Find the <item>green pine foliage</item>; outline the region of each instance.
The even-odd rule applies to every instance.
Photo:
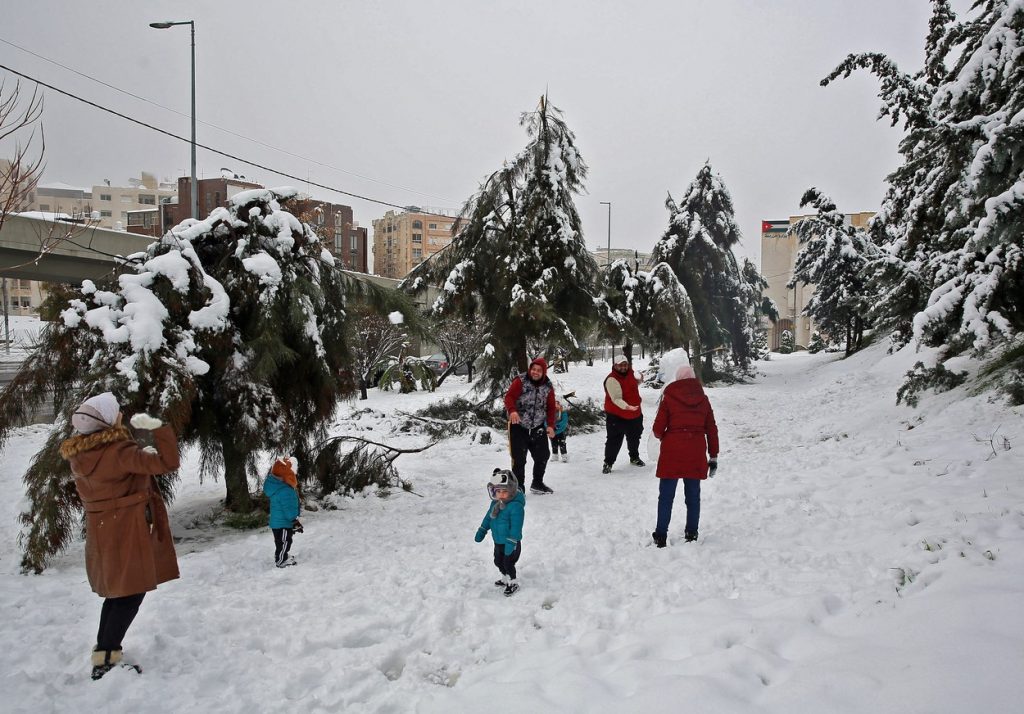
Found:
[[[735,220],[732,198],[720,176],[706,162],[677,204],[669,194],[665,204],[670,213],[669,226],[654,248],[652,259],[669,265],[691,301],[702,352],[705,356],[704,370],[711,374],[713,352],[726,347],[735,365],[745,370],[752,357],[753,327],[758,319],[757,312],[768,308],[760,297],[763,281],[752,265],[741,268],[733,250],[742,237]]]
[[[927,368],[922,362],[917,362],[911,370],[906,373],[906,382],[897,390],[897,404],[904,402],[911,407],[918,406],[921,393],[927,389],[931,389],[937,392],[948,391],[960,385],[966,380],[967,372],[954,372],[944,367],[941,363],[931,368]]]
[[[684,345],[691,352],[697,346],[698,332],[691,302],[687,292],[668,264],[659,262],[650,272],[637,270],[629,261],[615,260],[605,272],[602,299],[606,310],[600,323],[603,336],[626,345],[626,354],[631,354],[634,340],[661,351]]]
[[[354,393],[346,335],[346,300],[356,296],[390,310],[413,311],[405,298],[362,282],[340,270],[314,233],[285,209],[295,190],[254,190],[236,195],[228,208],[217,208],[203,221],[187,220],[129,260],[115,285],[98,286],[87,280],[42,335],[40,344],[10,386],[0,395],[0,444],[29,409],[52,397],[58,416],[50,437],[25,476],[29,509],[22,517],[25,526],[23,567],[37,571],[71,540],[79,506],[68,466],[56,453],[60,442],[70,434],[69,416],[86,397],[108,390],[117,396],[126,417],[142,411],[158,415],[178,433],[181,444],[199,447],[204,475],[224,473],[227,509],[245,513],[253,508],[249,488],[260,452],[291,453],[304,460],[311,440],[321,439],[337,401]]]
[[[868,262],[876,250],[865,232],[845,224],[845,219],[830,198],[814,187],[805,191],[800,207],[811,205],[817,210],[817,215],[802,219],[789,229],[790,233],[797,235],[802,246],[796,257],[793,277],[787,287],[792,288],[798,283],[814,285],[814,292],[802,314],[811,316],[833,340],[845,339],[847,356],[861,348],[871,299],[867,284]]]
[[[430,284],[442,285],[442,293],[432,307],[434,316],[480,319],[491,328],[488,342],[480,359],[479,388],[497,393],[505,388],[515,371],[525,371],[528,365],[527,346],[532,343],[575,352],[597,318],[599,303],[593,295],[598,266],[585,246],[574,197],[582,191],[587,168],[575,145],[575,138],[559,111],[543,97],[537,110],[524,114],[521,121],[530,140],[524,150],[489,177],[464,207],[451,246],[414,269],[401,287],[416,293]]]
[[[880,79],[881,115],[905,126],[900,148],[903,162],[888,178],[888,189],[880,211],[872,223],[872,237],[882,251],[873,264],[875,304],[870,316],[890,331],[895,348],[913,339],[920,344],[943,348],[942,358],[968,351],[980,357],[1015,339],[1024,328],[1024,134],[1019,128],[1024,105],[1024,5],[1010,0],[977,0],[961,19],[954,13],[948,0],[932,0],[932,16],[929,24],[922,70],[912,75],[901,72],[891,60],[878,53],[851,55],[822,81],[824,85],[857,69],[868,69]]]

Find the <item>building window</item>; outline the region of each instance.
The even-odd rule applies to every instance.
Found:
[[[39,209],[42,212],[48,212],[50,209],[50,205],[48,204],[40,204]]]
[[[420,233],[413,233],[412,236],[412,240],[413,242],[422,243],[422,234]]]
[[[334,224],[336,228],[341,228],[343,224],[342,221],[343,218],[341,213],[334,213]]]
[[[435,223],[431,223],[427,225],[430,230],[436,230],[437,228],[437,224]]]
[[[350,247],[353,252],[357,252],[359,248],[359,237],[356,233],[350,236]]]
[[[412,255],[413,259],[418,261],[423,259],[422,258],[422,249],[412,249]]]
[[[334,240],[335,251],[340,252],[343,250],[343,238],[340,234],[336,234]]]
[[[138,198],[138,202],[143,205],[156,205],[156,199],[155,195],[139,194]]]
[[[112,198],[111,194],[105,194],[101,193],[99,196],[99,200],[104,201],[108,201],[108,202],[112,200]]]
[[[100,212],[101,218],[108,218],[112,217],[112,212],[109,210],[101,210]]]
[[[422,226],[423,226],[422,222],[418,220],[414,221],[413,220],[412,227],[415,230],[422,230]]]

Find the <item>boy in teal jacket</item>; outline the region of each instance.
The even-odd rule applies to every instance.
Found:
[[[494,543],[494,562],[502,576],[494,585],[504,588],[504,596],[510,596],[519,590],[516,571],[516,565],[521,553],[522,530],[525,512],[525,495],[519,490],[517,480],[510,470],[495,469],[487,486],[489,495],[492,501],[475,536],[475,542],[482,542],[489,529]]]
[[[296,564],[296,560],[289,555],[294,532],[303,533],[302,526],[298,519],[299,509],[299,500],[297,492],[297,477],[295,471],[295,460],[290,457],[277,459],[263,485],[263,490],[270,503],[270,512],[269,525],[273,533],[275,544],[275,565],[280,568]]]

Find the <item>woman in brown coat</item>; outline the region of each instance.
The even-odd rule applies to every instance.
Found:
[[[96,644],[92,654],[93,679],[99,678],[122,660],[122,641],[147,591],[156,589],[157,585],[180,577],[165,505],[154,482],[155,476],[176,470],[180,464],[175,433],[158,419],[144,414],[136,414],[131,421],[133,428],[152,430],[155,447],[141,447],[123,424],[119,406],[113,394],[104,393],[86,400],[71,418],[76,434],[61,444],[60,455],[69,462],[86,515],[86,569],[92,590],[104,598]]]

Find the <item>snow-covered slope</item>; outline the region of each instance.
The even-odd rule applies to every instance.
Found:
[[[1024,431],[1021,411],[960,390],[923,399],[919,410],[894,406],[894,390],[918,356],[908,351],[890,357],[875,346],[843,362],[830,355],[775,356],[754,384],[708,390],[721,428],[720,475],[704,484],[699,543],[682,543],[683,505],[680,491],[667,550],[650,546],[658,491],[653,466],[631,467],[622,453],[612,475],[600,475],[604,433],[569,436],[570,463],[550,463],[547,480],[555,495],[528,497],[519,594],[506,599],[495,585],[489,545],[472,542],[487,503],[484,485],[492,468],[509,463],[501,435],[489,446],[459,437],[397,462],[416,492],[338,500],[339,509],[304,513],[305,534],[296,536],[297,567],[275,570],[270,531],[216,533],[202,523],[221,495],[220,483],[197,484],[195,456],[187,454],[182,489],[172,511],[183,577],[149,594],[125,642],[126,656],[144,667],[142,676],[118,669],[97,683],[87,678],[100,601],[86,583],[79,543],[40,577],[19,576],[16,515],[22,504],[20,476],[46,433],[39,427],[24,428],[2,451],[0,518],[0,635],[9,659],[4,674],[5,711],[112,711],[581,712],[1015,712],[1024,694]],[[380,394],[351,407],[377,410],[341,423],[386,438],[394,415],[466,388],[447,384],[440,394]],[[598,397],[608,364],[558,374],[560,390]],[[658,392],[644,390],[646,424],[652,423]],[[402,434],[403,443],[423,443],[419,436]]]

